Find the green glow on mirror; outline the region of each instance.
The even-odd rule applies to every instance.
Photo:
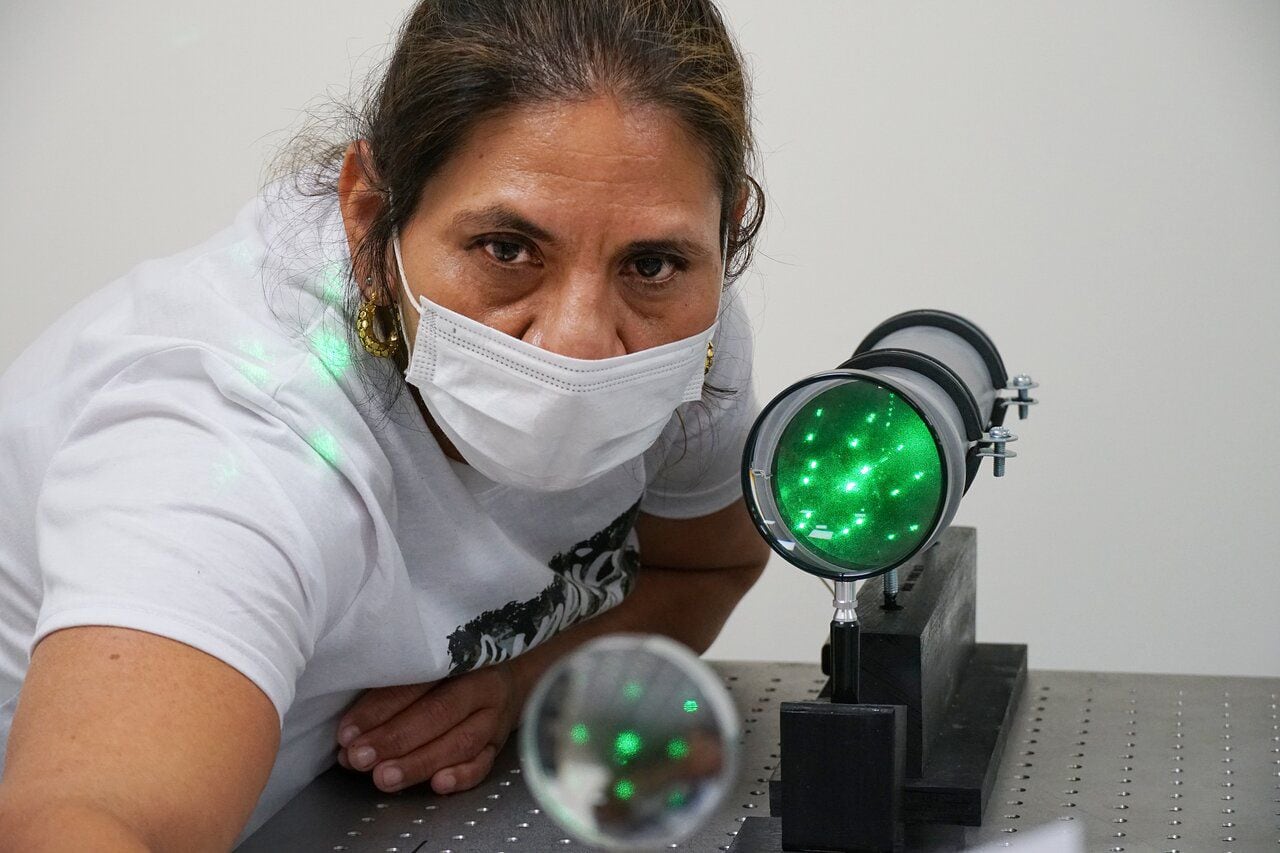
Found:
[[[808,401],[787,423],[777,444],[770,483],[783,524],[810,549],[852,571],[868,571],[893,565],[913,551],[932,530],[943,503],[943,472],[941,455],[930,430],[916,410],[887,388],[869,380],[852,380],[829,388]]]
[[[633,730],[624,730],[617,735],[614,742],[614,751],[615,757],[620,763],[624,763],[639,753],[643,745],[643,741],[639,734]]]
[[[317,374],[323,378],[340,379],[352,364],[352,354],[349,344],[343,335],[327,328],[320,328],[311,334],[310,343],[317,360],[315,367]]]
[[[616,798],[620,800],[629,800],[635,795],[635,788],[634,783],[627,779],[619,779],[613,787],[613,792]]]
[[[684,701],[683,706],[683,710],[687,713],[696,713],[699,709],[699,705],[697,701],[691,698]]]
[[[586,744],[589,740],[589,732],[588,728],[585,724],[580,722],[571,727],[570,736],[574,743],[581,745]]]
[[[314,451],[330,465],[336,466],[340,458],[340,450],[336,437],[329,431],[322,428],[314,431],[309,435],[307,441]]]

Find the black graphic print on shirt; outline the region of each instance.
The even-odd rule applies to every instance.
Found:
[[[559,631],[616,605],[630,592],[639,563],[639,553],[633,533],[633,526],[640,509],[638,502],[601,531],[552,558],[548,565],[555,576],[551,583],[531,600],[509,602],[500,608],[483,612],[448,635],[448,648],[451,659],[450,676],[485,665],[507,660],[549,638]]]

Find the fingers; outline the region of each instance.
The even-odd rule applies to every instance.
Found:
[[[364,732],[372,730],[385,723],[431,690],[435,682],[372,689],[365,692],[339,721],[337,739],[340,746],[347,748]]]
[[[347,746],[347,758],[356,770],[367,770],[384,761],[401,758],[431,743],[465,720],[486,703],[486,696],[473,685],[456,682],[450,682],[433,691],[423,693],[416,700],[390,719],[358,736]],[[472,756],[483,744],[476,744]]]
[[[489,752],[495,754],[505,737],[498,724],[498,713],[493,709],[487,708],[476,712],[433,741],[403,756],[382,762],[373,771],[374,785],[387,792],[395,791],[429,780],[433,780],[433,787],[440,793],[472,787],[487,773],[492,764],[492,755],[487,762],[473,768],[471,764]],[[448,776],[441,773],[451,768],[462,768],[454,776],[454,782],[450,786]]]
[[[498,751],[496,747],[491,744],[481,750],[480,754],[471,760],[439,771],[432,778],[432,789],[439,794],[446,794],[451,792],[468,790],[475,787],[486,778],[491,771]]]

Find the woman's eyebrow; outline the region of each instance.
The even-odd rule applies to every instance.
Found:
[[[475,227],[512,230],[521,232],[538,241],[552,245],[558,242],[551,233],[533,223],[510,208],[500,204],[495,204],[484,208],[473,210],[464,210],[455,215],[452,220],[454,227]]]
[[[483,208],[459,211],[453,218],[452,223],[455,228],[478,228],[515,231],[525,234],[534,239],[553,246],[559,242],[554,235],[505,205],[495,204]],[[626,247],[625,254],[631,255],[644,253],[663,254],[681,254],[696,258],[708,257],[713,251],[697,241],[677,236],[669,236],[633,241]]]

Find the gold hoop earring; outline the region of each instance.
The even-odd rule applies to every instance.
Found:
[[[713,365],[715,354],[715,347],[713,342],[708,341],[704,366],[704,376],[706,376],[710,371]]]
[[[366,351],[378,358],[391,358],[399,351],[401,339],[395,316],[389,307],[378,305],[372,297],[364,301],[359,308],[355,324],[358,339]],[[368,277],[365,284],[372,283],[372,277]],[[379,338],[380,332],[385,337]]]

